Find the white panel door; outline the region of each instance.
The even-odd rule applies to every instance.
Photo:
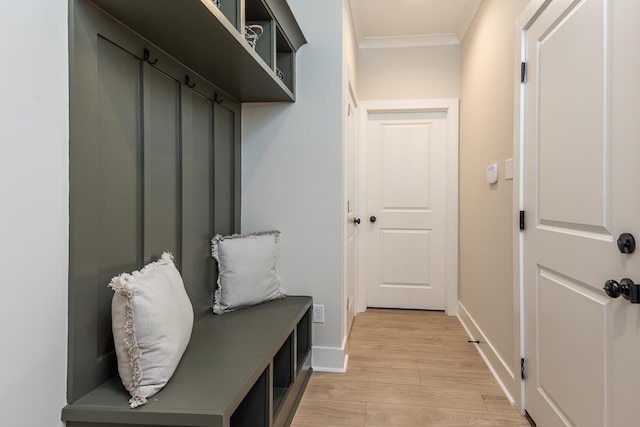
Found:
[[[621,298],[614,300],[602,292],[606,280],[627,277],[640,282],[640,258],[638,254],[622,254],[615,243],[619,235],[627,231],[640,238],[640,82],[634,71],[640,66],[639,2],[624,0],[552,0],[526,32],[526,55],[528,66],[525,101],[525,208],[529,215],[525,236],[526,351],[528,362],[525,407],[538,426],[627,427],[640,425],[636,412],[640,383],[640,305],[633,305]]]
[[[445,274],[444,247],[445,223],[445,162],[446,120],[445,113],[381,113],[369,114],[367,129],[368,153],[368,196],[367,229],[370,236],[367,269],[367,306],[372,307],[383,307],[444,310]]]

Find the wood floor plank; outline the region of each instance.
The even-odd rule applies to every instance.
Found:
[[[462,388],[476,390],[489,393],[500,393],[499,387],[494,378],[486,368],[475,371],[453,370],[449,369],[445,370],[431,368],[427,369],[419,369],[420,381],[421,385],[425,386],[447,388]],[[508,403],[505,397],[501,396],[504,401]]]
[[[368,355],[364,356],[356,355],[349,355],[349,369],[351,366],[360,367],[374,367],[382,369],[401,368],[413,369],[418,370],[418,362],[413,360],[405,359],[394,360],[394,359],[384,357],[380,357],[377,355]]]
[[[512,405],[507,401],[502,393],[493,391],[495,392],[481,392],[481,396],[483,400],[488,411],[495,412],[510,412],[514,409]]]
[[[467,344],[468,336],[464,335],[434,335],[429,336],[429,335],[422,336],[414,335],[409,336],[409,342],[418,344],[421,343],[433,344],[454,345],[462,345]]]
[[[479,392],[475,390],[465,390],[461,389],[451,390],[412,385],[396,384],[386,384],[382,386],[368,382],[353,381],[347,382],[330,382],[316,381],[312,378],[304,396],[309,399],[320,400],[387,403],[391,404],[420,406],[434,408],[451,408],[485,410],[486,407]]]
[[[479,358],[474,358],[470,359],[468,358],[450,357],[446,356],[427,358],[421,358],[416,360],[420,369],[428,369],[433,368],[445,370],[461,370],[474,371],[486,369],[485,363]]]
[[[363,366],[349,366],[347,373],[343,374],[335,373],[321,373],[323,372],[314,373],[314,381],[336,382],[353,381],[388,384],[407,384],[420,385],[421,383],[419,370],[415,367],[407,368],[390,367],[383,369],[377,367]]]
[[[378,354],[382,357],[386,355],[392,358],[398,357],[409,358],[428,358],[432,355],[442,357],[447,354],[445,346],[433,344],[418,344],[376,343],[371,341],[367,342],[358,341],[349,344],[348,351],[350,356],[359,354],[364,355],[374,355]]]
[[[365,413],[366,403],[362,402],[332,401],[328,401],[312,399],[305,396],[301,401],[298,407],[294,424],[299,425],[308,425],[347,426],[364,427]]]
[[[371,403],[367,403],[365,425],[367,427],[408,427],[441,426],[454,427],[481,426],[526,426],[530,424],[514,410],[509,414],[497,414],[485,411],[456,410],[444,408],[429,408],[412,406]]]
[[[528,421],[517,412],[504,395],[477,351],[476,346],[467,342],[469,338],[457,318],[448,316],[441,312],[405,310],[369,309],[356,317],[348,342],[349,363],[346,374],[314,372],[292,423],[293,427],[359,427],[470,426],[529,426]]]

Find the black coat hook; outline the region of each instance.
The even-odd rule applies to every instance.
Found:
[[[214,92],[214,102],[218,103],[216,104],[221,104],[223,101],[223,99],[218,97],[217,91],[215,94]]]
[[[157,64],[158,60],[157,58],[152,61],[150,59],[150,53],[148,49],[146,48],[144,48],[143,53],[143,61],[145,61],[151,65]]]
[[[190,77],[187,73],[185,76],[185,80],[184,84],[188,87],[192,89],[196,86],[196,83],[191,83],[190,81]]]

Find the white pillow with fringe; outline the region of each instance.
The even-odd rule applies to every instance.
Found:
[[[227,236],[216,235],[212,240],[212,255],[218,263],[219,272],[214,299],[213,311],[218,314],[276,299],[282,298],[286,296],[280,279],[277,273],[277,245],[280,235],[280,231],[270,231],[265,232]]]
[[[174,264],[172,254],[164,252],[158,261],[149,264],[139,271],[124,273],[113,278],[109,285],[115,292],[112,301],[112,326],[119,373],[123,384],[132,396],[129,402],[131,409],[146,403],[146,399],[161,390],[171,378],[188,344],[192,330],[194,318],[192,306],[185,290],[181,276]]]

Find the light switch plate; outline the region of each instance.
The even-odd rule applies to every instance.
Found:
[[[513,180],[513,158],[510,158],[505,160],[505,180]]]

